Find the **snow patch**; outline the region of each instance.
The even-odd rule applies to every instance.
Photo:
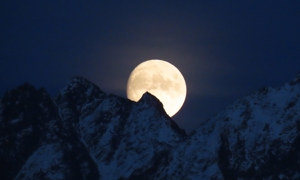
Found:
[[[62,156],[62,152],[59,149],[57,144],[50,144],[42,146],[29,157],[15,178],[16,179],[30,179],[33,177],[38,175],[38,173],[44,174],[46,179],[48,178],[51,179],[63,180],[64,178],[64,174],[63,169],[60,164],[59,161]],[[53,168],[56,166],[58,168]],[[36,178],[39,179],[39,177]]]

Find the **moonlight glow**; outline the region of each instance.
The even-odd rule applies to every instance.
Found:
[[[160,60],[149,60],[140,64],[132,71],[128,80],[127,87],[127,96],[130,100],[137,101],[140,99],[143,94],[147,91],[157,97],[162,103],[167,114],[171,117],[179,111],[183,104],[185,100],[187,90],[185,81],[182,75],[178,69],[174,66],[166,61]]]

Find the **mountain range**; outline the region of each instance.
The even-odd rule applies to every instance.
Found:
[[[300,73],[293,80],[278,88],[265,87],[247,96],[237,100],[219,113],[204,122],[197,128],[188,134],[175,123],[166,113],[161,102],[147,91],[137,103],[118,96],[104,93],[100,88],[82,77],[74,77],[69,82],[58,94],[55,98],[51,98],[44,88],[38,89],[27,83],[6,92],[1,100],[0,109],[0,179],[32,179],[47,179],[51,180],[68,179],[134,180],[151,179],[187,179],[236,180],[247,179],[251,180],[270,179],[300,179]]]

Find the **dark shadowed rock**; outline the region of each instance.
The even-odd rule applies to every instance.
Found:
[[[78,141],[74,140],[76,134],[66,133],[66,127],[64,127],[58,114],[58,110],[52,100],[44,89],[37,90],[32,86],[28,84],[24,84],[6,93],[1,101],[2,107],[0,133],[0,167],[0,173],[2,179],[32,179],[84,179],[84,177],[97,178],[99,177],[96,166],[90,157],[86,149]]]

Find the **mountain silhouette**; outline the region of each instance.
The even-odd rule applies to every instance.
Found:
[[[222,111],[206,121],[188,135],[166,114],[160,101],[147,91],[137,103],[118,96],[104,93],[100,88],[82,77],[75,77],[52,99],[43,88],[38,90],[31,85],[26,83],[14,89],[7,91],[1,100],[0,111],[0,179],[101,179],[105,180],[124,179],[132,180],[137,179],[210,179],[300,179],[300,75],[297,75],[293,80],[278,88],[265,87],[247,96],[237,100]]]

